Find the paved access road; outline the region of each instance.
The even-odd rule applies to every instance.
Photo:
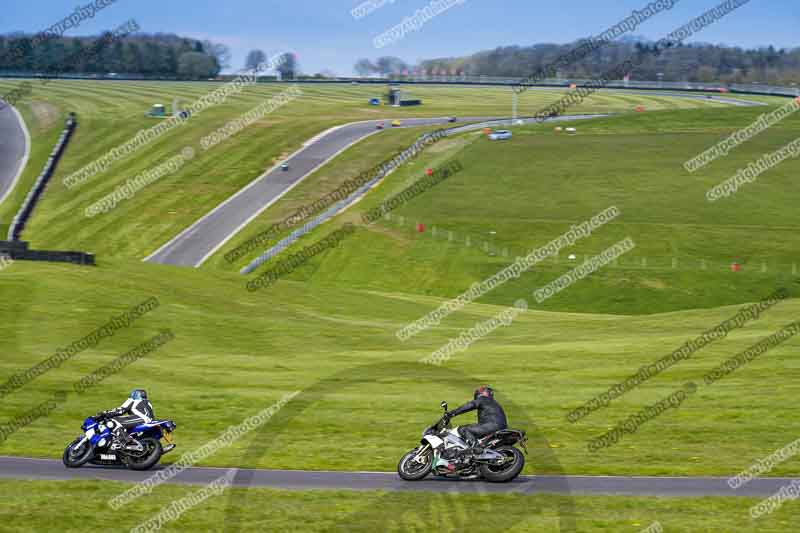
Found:
[[[350,146],[372,134],[381,132],[375,126],[383,122],[388,129],[391,121],[376,120],[347,124],[327,131],[310,140],[299,150],[285,160],[289,165],[288,172],[275,167],[259,177],[149,256],[144,261],[182,266],[198,267],[248,223],[289,191],[307,176]],[[446,118],[432,119],[409,119],[401,121],[404,127],[437,125],[447,122]]]
[[[725,478],[703,477],[625,477],[603,476],[523,476],[508,484],[493,484],[480,481],[453,480],[431,476],[420,482],[405,482],[395,473],[264,470],[241,470],[233,484],[239,486],[297,490],[321,489],[338,490],[364,490],[456,492],[515,493],[535,494],[542,493],[678,497],[725,496],[768,497],[792,482],[791,478],[756,478],[737,490],[730,489]],[[0,478],[32,480],[107,480],[135,483],[148,478],[154,471],[138,472],[120,468],[89,466],[77,469],[67,469],[60,460],[38,459],[15,457],[0,457]],[[222,476],[226,469],[210,468],[189,468],[168,482],[184,484],[207,484]]]
[[[370,135],[381,132],[376,127],[378,123],[384,123],[389,129],[391,120],[375,120],[347,124],[324,132],[308,142],[298,151],[286,159],[290,169],[285,171],[276,166],[255,180],[147,257],[144,261],[181,266],[198,267],[239,231],[268,207],[278,200],[306,177],[350,146]],[[482,117],[458,117],[458,123],[471,123],[466,129],[507,124],[508,120]],[[445,125],[453,126],[445,116],[441,118],[403,119],[401,127]],[[562,116],[552,120],[574,120],[597,117],[601,115]],[[525,119],[525,122],[534,122],[534,119]]]
[[[30,146],[29,136],[23,120],[13,107],[0,103],[0,204],[6,199],[16,184],[27,162]],[[0,235],[0,240],[5,239],[5,235]]]
[[[278,200],[306,177],[352,145],[365,138],[380,131],[375,128],[381,122],[389,129],[391,119],[350,123],[329,130],[308,141],[301,149],[286,159],[289,164],[289,171],[284,171],[277,167],[269,170],[147,257],[144,261],[181,266],[198,267],[258,215]],[[696,99],[708,99],[731,105],[764,105],[760,103],[721,97],[687,94],[651,92],[642,91],[641,94]],[[446,117],[435,118],[407,119],[402,120],[402,127],[443,125],[452,126]],[[476,127],[503,125],[504,119],[481,117],[458,117],[458,123],[472,123]],[[574,115],[547,119],[557,121],[595,118],[600,115]],[[530,124],[537,120],[528,118],[523,121]]]

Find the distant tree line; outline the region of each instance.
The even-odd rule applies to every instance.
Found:
[[[245,71],[251,71],[256,69],[265,63],[272,62],[277,58],[281,58],[276,67],[275,71],[280,74],[282,80],[286,80],[299,78],[301,75],[299,64],[296,54],[289,52],[274,55],[270,57],[262,50],[258,49],[254,49],[247,54],[244,67]],[[319,78],[336,77],[331,71],[324,75],[318,72],[314,77]]]
[[[0,35],[0,73],[55,75],[76,74],[107,74],[111,73],[192,79],[215,77],[230,62],[230,52],[226,45],[188,39],[172,34],[148,34],[138,33],[119,39],[112,38],[110,33],[89,37],[62,37],[34,40],[32,35],[16,33]]]
[[[633,80],[658,80],[660,76],[664,81],[719,82],[743,83],[756,82],[775,84],[800,83],[800,49],[776,49],[772,46],[754,49],[705,44],[680,45],[658,55],[647,52],[655,45],[644,41],[623,41],[611,43],[596,50],[580,61],[563,69],[561,75],[566,78],[591,78],[600,76],[617,65],[638,54],[643,58],[641,65],[630,75]],[[568,45],[540,44],[528,47],[510,46],[479,52],[468,57],[425,60],[420,63],[419,69],[444,69],[459,71],[469,75],[524,77],[547,65],[579,44],[573,43]]]
[[[800,49],[777,49],[771,46],[754,49],[707,44],[680,45],[659,55],[650,53],[654,43],[636,39],[627,39],[607,44],[594,51],[582,60],[561,69],[559,73],[563,78],[592,78],[600,76],[637,54],[641,55],[642,63],[631,75],[632,80],[653,80],[702,82],[787,84],[800,83]],[[579,41],[568,45],[540,44],[526,47],[518,46],[501,47],[476,53],[470,56],[424,60],[411,67],[398,58],[385,57],[372,61],[366,58],[358,60],[353,68],[360,76],[398,74],[407,69],[408,73],[435,74],[523,78],[548,65],[580,44]]]
[[[398,57],[390,56],[383,56],[376,59],[374,62],[366,58],[361,59],[357,61],[354,67],[355,72],[360,76],[369,76],[374,74],[378,74],[382,76],[386,76],[392,74],[401,74],[406,73],[413,68]]]

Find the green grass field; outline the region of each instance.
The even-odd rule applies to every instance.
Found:
[[[759,521],[751,521],[746,512],[759,500],[747,498],[638,498],[535,495],[484,496],[417,493],[366,493],[315,491],[299,492],[251,489],[245,495],[240,488],[205,501],[165,527],[166,531],[227,531],[235,524],[242,531],[321,531],[394,532],[435,530],[444,532],[502,530],[516,533],[552,531],[611,532],[637,533],[656,522],[669,532],[775,532],[796,530],[800,525],[797,513],[786,507]],[[13,524],[13,530],[34,532],[54,530],[69,532],[85,531],[87,517],[102,514],[101,503],[129,487],[125,484],[93,482],[58,482],[50,484],[0,481],[0,493],[4,502],[0,514],[4,524]],[[160,486],[151,494],[114,513],[115,525],[126,530],[135,527],[173,502],[197,491],[200,487]],[[34,505],[39,511],[20,520]]]
[[[119,183],[165,159],[280,89],[262,86],[212,111],[73,191],[58,180],[153,122],[142,115],[150,104],[181,94],[200,96],[211,84],[56,83],[23,111],[35,141],[28,180],[33,179],[66,111],[77,109],[82,126],[24,237],[37,246],[81,249],[98,253],[98,268],[18,262],[0,272],[2,290],[0,384],[92,331],[116,314],[154,295],[162,302],[158,310],[0,400],[0,420],[9,421],[165,328],[177,338],[84,394],[71,393],[63,406],[0,442],[0,454],[58,458],[86,415],[118,405],[136,385],[149,389],[157,414],[177,421],[179,450],[164,459],[169,463],[294,390],[304,393],[261,429],[202,462],[209,466],[390,471],[439,412],[438,401],[465,402],[477,383],[491,382],[508,408],[512,423],[530,431],[532,450],[525,473],[627,475],[732,475],[797,438],[800,425],[790,414],[800,388],[799,339],[793,338],[650,422],[609,449],[589,453],[587,443],[640,409],[657,401],[800,316],[800,300],[791,299],[575,424],[566,421],[566,413],[779,287],[798,295],[798,217],[792,187],[800,162],[791,159],[724,201],[709,205],[702,195],[742,166],[798,137],[798,118],[791,117],[702,171],[690,176],[681,164],[770,108],[743,109],[666,98],[602,95],[579,111],[628,111],[641,101],[655,111],[577,123],[578,136],[558,136],[551,125],[516,127],[511,142],[495,144],[473,133],[441,142],[390,176],[364,200],[296,246],[308,245],[421,177],[425,170],[456,157],[465,169],[394,212],[392,219],[359,229],[340,246],[317,257],[272,287],[250,294],[238,269],[256,253],[228,266],[223,253],[409,143],[420,131],[387,131],[363,141],[307,179],[248,226],[200,270],[145,264],[139,260],[319,131],[341,122],[377,116],[365,103],[371,89],[361,86],[309,87],[308,102],[292,104],[102,216],[87,221],[82,209]],[[539,306],[530,293],[572,268],[566,257],[550,260],[403,344],[394,332],[577,223],[614,204],[623,214],[573,249],[582,259],[629,235],[638,246],[618,261]],[[580,531],[639,531],[658,519],[668,531],[791,531],[797,528],[793,507],[750,524],[746,499],[577,498],[575,515]],[[370,510],[362,530],[381,528],[374,509],[418,510],[426,495],[360,495],[347,493],[256,491],[247,498],[247,528],[325,530]],[[24,529],[48,529],[60,515],[63,530],[77,529],[103,493],[115,493],[123,486],[107,483],[39,483],[3,481],[1,519],[48,505]],[[508,115],[503,91],[430,87],[417,90],[427,105],[417,110],[380,109],[387,115]],[[465,330],[505,309],[519,298],[528,298],[532,309],[438,368],[416,363]],[[536,497],[533,503],[551,509],[533,516],[520,510],[531,502],[509,495],[498,504],[518,531],[552,530],[555,497]],[[189,490],[164,486],[124,517],[126,527]],[[218,502],[187,516],[177,527],[213,530],[224,515]],[[800,463],[793,457],[769,474],[794,476]],[[486,498],[461,496],[453,506],[490,505]],[[0,213],[5,218],[23,195],[18,191]],[[732,260],[744,264],[739,274],[729,270]],[[425,234],[413,230],[418,221],[427,225]],[[307,529],[295,521],[313,515]]]
[[[136,135],[138,131],[154,126],[158,119],[144,117],[152,104],[161,102],[170,108],[174,98],[181,98],[186,105],[219,87],[220,83],[54,82],[35,89],[32,99],[21,106],[37,147],[47,146],[34,151],[20,188],[0,210],[0,221],[10,221],[31,182],[38,174],[62,125],[61,117],[71,110],[78,113],[80,124],[71,146],[60,165],[43,203],[30,224],[29,237],[35,246],[88,250],[105,256],[144,257],[318,133],[343,122],[372,119],[455,115],[490,116],[509,116],[511,112],[511,91],[503,88],[465,89],[433,86],[414,88],[412,92],[426,103],[422,107],[401,109],[368,106],[368,98],[383,94],[384,86],[301,86],[304,96],[280,109],[215,149],[200,155],[176,174],[152,184],[108,214],[86,221],[83,210],[122,183],[178,154],[184,146],[198,146],[200,139],[289,86],[280,84],[257,85],[192,118],[187,124],[171,132],[77,188],[67,189],[60,180]],[[603,94],[595,94],[569,112],[630,112],[639,104],[655,110],[721,106],[716,103],[646,95]],[[563,96],[560,91],[529,91],[520,98],[520,114],[535,112]],[[15,81],[0,81],[0,90],[13,89]]]
[[[542,304],[542,310],[624,314],[656,313],[696,308],[708,308],[758,300],[772,286],[783,286],[797,294],[800,263],[797,211],[793,209],[794,197],[785,193],[800,168],[800,161],[790,159],[732,197],[710,204],[704,193],[765,153],[776,150],[799,136],[798,119],[790,118],[693,176],[683,169],[683,162],[725,135],[728,130],[748,125],[764,112],[763,108],[658,112],[575,123],[580,135],[570,137],[554,132],[552,125],[516,127],[514,140],[495,144],[477,133],[446,140],[390,176],[375,193],[340,218],[357,222],[360,214],[424,176],[424,171],[454,158],[461,162],[465,170],[393,212],[392,220],[380,222],[327,258],[291,275],[291,279],[384,291],[455,297],[473,283],[488,278],[517,256],[526,254],[568,230],[570,225],[587,219],[613,205],[622,211],[619,219],[519,279],[490,293],[482,302],[508,305],[576,266],[565,257],[571,252],[582,258],[597,254],[625,237],[632,237],[637,247],[582,285]],[[362,168],[380,160],[376,152],[386,153],[390,146],[373,137],[351,150],[349,156],[331,163],[264,213],[220,251],[207,270],[228,266],[221,256],[293,212],[289,209],[313,202],[312,189],[331,189],[336,178],[355,175],[352,161],[362,161]],[[237,270],[258,254],[256,250],[233,265]],[[296,247],[315,241],[318,235],[304,237]],[[730,272],[734,261],[744,266],[741,273]],[[415,231],[418,222],[429,228],[423,235]]]
[[[247,437],[209,459],[206,464],[319,469],[392,470],[401,452],[414,446],[420,431],[437,416],[442,398],[454,405],[469,398],[474,383],[492,382],[509,406],[512,423],[528,425],[542,453],[555,450],[558,465],[548,455],[532,454],[527,472],[614,474],[730,475],[794,439],[799,427],[784,411],[798,392],[797,339],[791,339],[712,387],[704,388],[680,409],[663,414],[613,448],[592,454],[586,443],[636,411],[668,395],[688,380],[696,380],[721,362],[797,318],[800,302],[787,300],[752,322],[578,423],[568,423],[564,417],[572,409],[656,359],[678,348],[684,341],[736,314],[737,307],[637,316],[532,311],[484,339],[440,368],[415,363],[466,329],[503,308],[477,303],[447,318],[440,326],[402,343],[393,336],[398,328],[432,310],[441,300],[434,297],[284,281],[254,294],[245,291],[241,277],[121,262],[92,269],[17,263],[2,272],[8,317],[3,322],[4,344],[13,339],[0,366],[3,379],[28,367],[101,326],[112,315],[155,295],[162,306],[126,329],[3,399],[0,415],[4,421],[15,417],[167,327],[177,339],[81,395],[71,394],[64,407],[11,436],[2,446],[3,453],[55,457],[77,431],[83,417],[120,401],[135,384],[149,388],[158,414],[178,420],[181,450],[191,450],[294,390],[309,391],[300,404],[264,427],[272,438],[258,456],[241,455],[256,437]],[[774,473],[791,473],[798,463],[790,460]],[[348,251],[345,243],[328,260]]]

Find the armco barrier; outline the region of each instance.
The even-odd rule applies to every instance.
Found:
[[[521,78],[485,76],[438,76],[430,75],[380,78],[339,77],[324,79],[302,78],[283,81],[267,76],[259,78],[258,83],[275,83],[328,84],[355,83],[369,85],[395,84],[486,86],[518,86]],[[744,94],[795,97],[800,96],[800,86],[785,87],[762,84],[741,84],[722,82],[702,82],[635,81],[613,80],[606,85],[605,89],[673,90],[689,92],[722,92],[721,89],[734,94]],[[142,75],[120,74],[112,77],[101,74],[66,74],[58,76],[49,76],[43,73],[20,72],[14,73],[0,73],[0,79],[4,78],[25,80],[47,78],[70,80],[105,81],[140,81],[155,82],[208,83],[210,80],[191,80],[174,77],[161,77]],[[564,79],[556,79],[550,78],[525,86],[559,89],[569,88],[572,83],[578,86],[597,85],[591,80],[574,78]],[[233,81],[236,75],[220,75],[217,79],[211,81],[220,83]]]
[[[24,241],[15,240],[13,241],[0,241],[0,256],[7,257],[15,260],[22,260],[52,262],[69,263],[81,265],[95,265],[95,255],[82,252],[70,251],[58,251],[36,250],[29,249],[28,243]]]
[[[11,241],[18,241],[39,199],[43,193],[77,125],[74,114],[72,112],[67,120],[65,127],[45,166],[28,194],[18,212],[13,219],[8,231],[8,239]]]
[[[68,263],[83,265],[95,265],[94,255],[82,252],[66,251],[31,250],[27,242],[20,240],[20,236],[38,201],[45,189],[56,168],[77,125],[74,114],[72,112],[67,120],[64,129],[43,170],[25,199],[21,207],[8,229],[8,241],[0,241],[0,256],[16,260],[21,260]]]

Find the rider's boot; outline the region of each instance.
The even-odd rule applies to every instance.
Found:
[[[480,446],[477,438],[473,434],[469,434],[465,442],[470,446],[469,451],[474,455],[479,455],[484,452],[484,448]]]
[[[114,429],[114,434],[115,438],[120,445],[120,447],[124,447],[134,441],[127,433],[127,431],[121,425]]]

